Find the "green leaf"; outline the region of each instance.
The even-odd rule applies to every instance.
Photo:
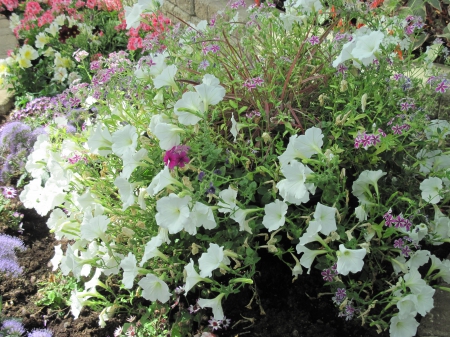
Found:
[[[427,0],[427,2],[435,8],[439,10],[440,11],[442,11],[442,6],[441,8],[440,1],[438,0]]]
[[[234,108],[235,109],[239,108],[238,107],[238,106],[237,102],[235,102],[230,100],[229,102],[230,106]]]

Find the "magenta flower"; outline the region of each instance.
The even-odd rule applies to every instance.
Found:
[[[446,91],[450,86],[446,84],[446,80],[443,80],[435,89],[436,92],[445,93]]]
[[[401,135],[402,133],[402,129],[403,129],[401,125],[394,125],[392,128],[394,134]]]
[[[316,45],[320,43],[320,41],[319,37],[315,36],[311,36],[308,41],[310,41],[308,42],[312,45]]]
[[[189,146],[182,145],[178,145],[165,152],[164,161],[165,165],[169,167],[169,169],[173,169],[177,166],[181,168],[183,168],[190,160],[187,156],[188,151],[191,150]]]

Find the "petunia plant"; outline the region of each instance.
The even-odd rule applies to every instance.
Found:
[[[262,250],[278,255],[294,278],[318,268],[339,316],[390,332],[392,336],[413,336],[417,327],[416,314],[425,315],[432,309],[434,290],[439,279],[449,280],[450,266],[434,254],[433,248],[449,241],[449,219],[444,206],[450,199],[446,148],[449,123],[434,113],[435,96],[440,95],[447,80],[436,72],[426,55],[413,59],[414,41],[422,26],[405,29],[416,18],[396,16],[356,1],[334,2],[333,8],[320,1],[285,2],[286,12],[281,14],[269,3],[248,8],[248,18],[239,18],[236,9],[246,4],[237,0],[210,22],[176,24],[142,48],[142,57],[133,63],[124,51],[102,58],[90,67],[98,70],[91,83],[75,94],[84,119],[74,135],[60,131],[64,121],[55,119],[47,134],[39,135],[26,164],[31,180],[20,195],[23,204],[49,217],[48,225],[57,238],[73,239],[64,252],[57,246],[53,266],[85,282],[85,289],[72,295],[72,311],[76,317],[83,305],[102,309],[101,324],[119,310],[133,313],[133,304],[141,300],[162,303],[180,311],[172,332],[179,331],[182,322],[201,321],[200,309],[211,317],[210,326],[199,325],[199,335],[229,324],[221,303],[253,282]],[[127,9],[126,21],[129,28],[138,25],[146,9],[139,3]],[[428,78],[415,76],[421,64]]]

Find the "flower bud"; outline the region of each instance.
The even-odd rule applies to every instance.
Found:
[[[273,140],[272,139],[269,133],[265,132],[264,132],[261,137],[262,137],[263,140],[266,145],[269,141]]]
[[[342,81],[341,79],[340,86],[340,91],[343,92],[347,91],[348,89],[348,83],[344,78]]]
[[[365,111],[366,106],[367,102],[367,99],[368,95],[365,93],[361,98],[361,108],[364,113]]]

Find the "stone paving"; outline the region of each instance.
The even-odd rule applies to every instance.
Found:
[[[422,337],[445,337],[450,336],[450,293],[442,290],[436,290],[434,298],[434,309],[425,317],[422,320],[418,330],[417,336]],[[185,19],[195,23],[203,19],[210,19],[212,15],[222,8],[224,3],[222,0],[195,0],[195,4],[196,8],[195,12],[189,13],[181,10],[181,8],[172,4],[177,0],[167,0],[168,4],[166,8],[166,12],[172,12],[184,20]],[[4,16],[0,14],[0,59],[7,58],[7,50],[16,48],[17,41],[10,29],[8,20]],[[5,89],[0,89],[0,116],[7,113],[13,108],[13,98]],[[252,4],[254,0],[246,0],[248,4]]]
[[[16,48],[17,42],[15,37],[9,27],[9,21],[5,16],[0,14],[0,59],[3,59],[7,57],[7,50]],[[0,89],[0,115],[6,114],[12,109],[14,101],[13,96],[4,89]]]

